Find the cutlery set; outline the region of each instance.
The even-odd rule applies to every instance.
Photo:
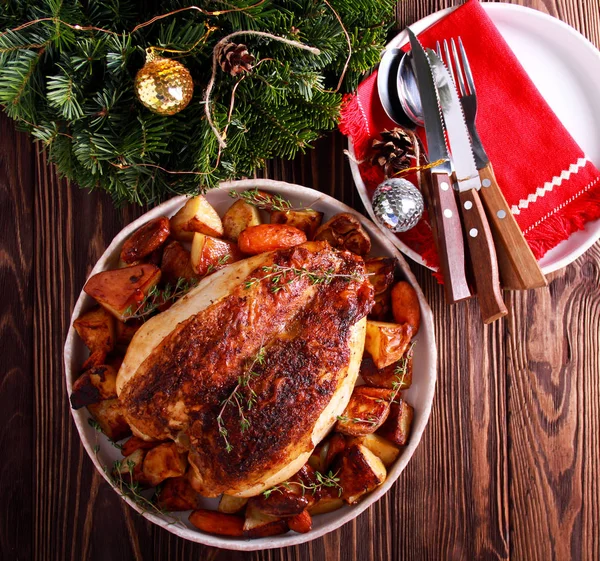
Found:
[[[403,113],[415,124],[424,126],[429,162],[437,164],[430,169],[431,181],[423,189],[429,209],[448,301],[454,303],[476,295],[480,305],[483,321],[490,323],[508,314],[501,289],[526,289],[545,286],[547,282],[512,213],[495,178],[491,163],[483,146],[476,127],[477,101],[475,84],[465,49],[461,40],[448,42],[438,43],[436,51],[424,49],[412,31],[408,29],[411,48],[410,54],[405,54],[397,65],[397,98]],[[400,113],[388,88],[382,97],[383,107],[394,106],[395,114]]]

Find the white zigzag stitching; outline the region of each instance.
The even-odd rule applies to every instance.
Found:
[[[575,163],[570,165],[569,170],[563,170],[559,176],[554,176],[551,182],[546,182],[543,187],[538,187],[534,193],[528,195],[527,199],[521,199],[518,205],[513,205],[511,209],[513,215],[519,215],[522,209],[527,209],[529,205],[536,202],[538,198],[543,198],[547,193],[552,192],[555,186],[558,187],[562,185],[563,180],[568,180],[572,174],[575,174],[585,167],[589,161],[587,157],[577,159],[579,160]]]

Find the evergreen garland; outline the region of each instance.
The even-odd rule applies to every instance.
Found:
[[[125,0],[9,0],[0,4],[0,32],[11,29],[0,36],[0,102],[5,112],[46,147],[60,174],[87,189],[105,189],[117,204],[155,202],[177,193],[196,193],[216,185],[221,180],[251,175],[270,157],[292,158],[337,123],[342,93],[355,89],[362,74],[377,63],[393,18],[394,0],[217,0],[195,4],[207,11],[238,9],[214,16],[187,9],[131,32],[138,24],[194,3],[177,0],[161,1],[155,10],[148,3]],[[190,70],[195,83],[194,98],[188,107],[174,116],[159,116],[144,108],[134,95],[133,79],[145,60],[145,50],[151,47],[191,52],[174,56]],[[260,30],[320,49],[320,56],[262,37],[245,35],[240,38],[255,58],[255,67],[250,73],[233,77],[219,69],[212,94],[211,115],[219,132],[227,127],[226,148],[219,152],[219,143],[205,116],[203,98],[212,70],[213,47],[225,36],[239,30]],[[63,23],[114,31],[76,30]],[[352,56],[344,73],[349,50],[345,30],[351,40]],[[50,19],[16,30],[25,23],[42,18]],[[232,93],[236,84],[232,115],[228,120]],[[195,173],[170,174],[164,170]],[[336,92],[341,75],[345,78]]]

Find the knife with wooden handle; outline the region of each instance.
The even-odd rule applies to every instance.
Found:
[[[413,48],[413,59],[416,65],[426,63],[433,79],[438,106],[442,113],[445,130],[450,144],[452,165],[454,170],[454,181],[459,194],[461,215],[471,258],[472,269],[484,323],[490,323],[508,314],[502,297],[496,252],[491,230],[478,191],[481,187],[481,181],[475,163],[469,135],[457,91],[447,68],[435,52],[429,49],[424,50],[413,35],[409,34]],[[421,100],[425,111],[425,102]]]
[[[420,64],[416,64],[413,56],[413,65],[418,84],[423,107],[429,162],[440,162],[431,170],[431,184],[428,199],[431,218],[440,260],[440,266],[443,276],[447,299],[450,304],[472,297],[466,276],[464,235],[451,178],[452,170],[451,162],[437,100],[433,77],[427,65],[424,52],[422,50],[416,54]],[[409,29],[412,44],[416,39]]]

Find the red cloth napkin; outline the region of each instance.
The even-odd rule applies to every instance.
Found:
[[[468,56],[477,89],[478,105],[477,126],[486,151],[494,167],[498,182],[530,246],[538,259],[574,232],[583,228],[586,222],[600,217],[600,172],[588,159],[543,98],[510,48],[477,0],[470,0],[418,36],[424,47],[434,48],[437,40],[461,37]],[[376,71],[359,85],[357,92],[344,100],[340,130],[352,139],[357,160],[368,158],[372,140],[382,131],[396,126],[386,116],[377,94],[377,75]],[[437,256],[428,224],[423,219],[414,229],[398,236],[408,245],[420,253],[428,265],[437,266]],[[371,194],[384,175],[367,161],[360,166],[361,174]]]

